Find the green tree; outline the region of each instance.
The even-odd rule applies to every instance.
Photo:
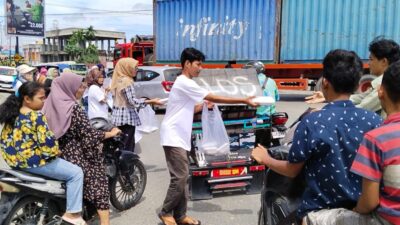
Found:
[[[98,58],[99,56],[98,51],[96,46],[91,43],[90,42],[87,48],[85,43],[95,39],[95,32],[92,26],[91,26],[85,30],[81,29],[73,32],[72,36],[67,40],[67,44],[65,48],[66,52],[71,55],[74,59],[74,61],[76,61],[80,63],[96,63],[100,60]]]

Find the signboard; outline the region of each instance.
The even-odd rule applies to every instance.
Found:
[[[208,90],[214,94],[229,97],[238,97],[240,98],[252,96],[262,96],[262,91],[261,86],[258,80],[256,70],[254,69],[203,69],[198,77],[194,77],[193,80],[202,87]]]
[[[39,36],[44,36],[44,0],[5,0],[5,12],[7,20],[7,34],[16,35]]]

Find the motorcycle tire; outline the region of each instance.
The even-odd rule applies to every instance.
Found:
[[[140,160],[135,160],[134,166],[130,169],[129,176],[133,186],[128,182],[125,175],[119,172],[115,177],[111,178],[109,183],[110,187],[110,201],[113,206],[118,210],[123,211],[131,208],[137,204],[140,200],[142,196],[146,186],[147,180],[147,174],[145,168],[143,164]]]
[[[41,205],[43,205],[44,199],[36,197],[30,196],[20,199],[16,204],[11,210],[9,214],[4,221],[3,225],[26,225],[37,224],[40,214]],[[48,208],[48,212],[45,218],[44,224],[49,223],[55,215],[61,215],[60,209],[54,204],[50,202]]]

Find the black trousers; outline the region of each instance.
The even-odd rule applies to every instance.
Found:
[[[123,146],[120,146],[121,149],[127,150],[133,152],[134,152],[135,146],[135,126],[128,125],[124,125],[122,126],[118,126],[118,128],[122,131],[124,135],[123,142]]]

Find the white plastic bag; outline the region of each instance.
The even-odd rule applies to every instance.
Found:
[[[150,133],[155,131],[159,129],[159,123],[157,117],[156,119],[155,111],[152,109],[150,105],[147,105],[147,106],[141,109],[140,109],[138,114],[141,122],[141,126],[137,126],[137,130],[144,133]]]
[[[199,151],[209,155],[221,155],[228,154],[230,151],[229,137],[228,136],[222,119],[221,114],[217,106],[215,104],[212,111],[209,111],[206,104],[204,103],[202,113],[202,138],[199,143]]]

